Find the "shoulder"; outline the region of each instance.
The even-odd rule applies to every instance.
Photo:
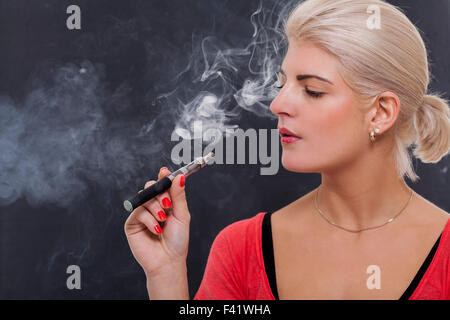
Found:
[[[219,261],[223,265],[232,265],[232,269],[236,272],[242,274],[249,272],[253,272],[261,263],[260,259],[261,233],[261,229],[262,221],[266,212],[260,212],[252,217],[236,221],[228,225],[218,233],[212,244],[210,256],[215,261]]]
[[[261,230],[262,221],[266,212],[259,212],[254,216],[236,221],[228,225],[221,230],[217,236],[215,240],[222,241],[227,240],[233,242],[237,242],[235,240],[239,240],[252,238],[258,236]]]
[[[217,235],[212,245],[212,250],[233,258],[236,260],[244,260],[256,254],[258,254],[261,241],[261,231],[262,221],[266,212],[261,212],[251,217],[236,221],[223,228]]]
[[[429,242],[436,239],[441,235],[437,255],[445,257],[445,260],[450,259],[450,214],[433,203],[415,192],[416,200],[412,208],[410,223],[408,224],[416,233],[418,239],[422,239]]]
[[[417,200],[413,203],[412,214],[413,218],[412,220],[416,225],[420,225],[425,233],[429,233],[434,230],[439,233],[443,231],[445,226],[445,231],[449,231],[450,224],[446,223],[450,220],[450,214],[433,203],[415,192],[415,197]]]

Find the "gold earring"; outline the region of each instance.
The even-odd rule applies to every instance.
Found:
[[[380,132],[380,129],[379,128],[375,128],[375,131],[371,131],[370,134],[370,139],[373,143],[374,142],[376,138],[375,137],[375,132],[378,133]]]

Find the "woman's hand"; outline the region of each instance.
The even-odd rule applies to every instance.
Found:
[[[185,264],[188,252],[190,216],[186,200],[184,184],[185,180],[185,175],[178,175],[172,182],[172,186],[166,191],[138,207],[131,213],[126,222],[124,227],[128,242],[132,252],[135,258],[144,270],[148,278],[153,275],[158,274],[158,272],[164,273],[164,269],[170,269],[172,266]],[[171,173],[167,168],[162,167],[158,175],[158,180]],[[152,180],[144,184],[146,188],[157,182]]]

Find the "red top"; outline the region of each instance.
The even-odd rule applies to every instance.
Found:
[[[202,281],[193,300],[276,300],[271,290],[265,269],[262,251],[262,222],[265,212],[261,212],[253,217],[237,221],[229,225],[219,232],[212,244]],[[430,264],[409,300],[450,300],[450,218],[445,226],[437,249]]]

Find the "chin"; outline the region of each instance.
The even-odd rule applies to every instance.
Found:
[[[319,172],[317,166],[315,166],[308,161],[304,155],[302,155],[292,152],[285,152],[284,150],[281,159],[282,167],[288,171],[302,173],[315,172]]]

